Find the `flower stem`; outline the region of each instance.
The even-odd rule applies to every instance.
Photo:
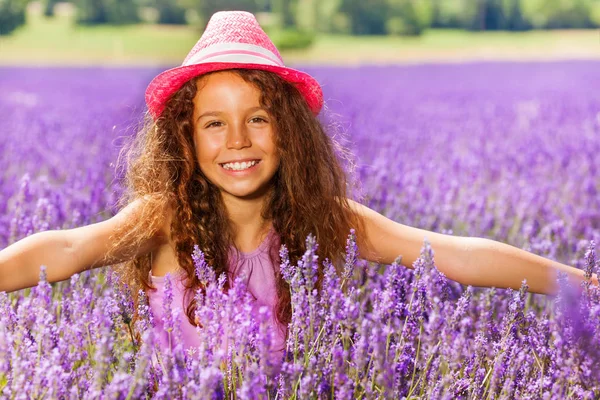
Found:
[[[134,352],[137,353],[138,349],[138,347],[135,339],[134,336],[132,329],[131,324],[129,321],[127,324],[131,339],[132,339],[133,349],[134,347]]]
[[[418,360],[420,350],[422,331],[423,333],[423,324],[421,321],[420,326],[419,335],[418,337],[417,350],[414,361],[413,369],[413,373],[411,379],[411,381],[409,387],[411,387],[410,394],[414,389],[412,386],[414,379],[414,378],[416,371]]]

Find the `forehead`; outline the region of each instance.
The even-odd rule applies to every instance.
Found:
[[[229,71],[221,71],[198,77],[196,83],[197,90],[194,99],[195,111],[206,111],[205,109],[217,110],[223,108],[239,108],[241,104],[245,107],[256,106],[260,105],[261,91],[254,85],[247,82],[236,73]]]
[[[219,71],[198,77],[196,83],[197,93],[211,91],[217,91],[221,89],[232,90],[236,90],[240,92],[258,92],[258,88],[247,82],[239,75],[231,71]]]

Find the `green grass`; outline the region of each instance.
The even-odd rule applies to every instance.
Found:
[[[421,37],[365,36],[322,35],[314,47],[305,52],[287,52],[288,58],[308,59],[353,62],[366,62],[371,60],[376,62],[454,61],[506,59],[516,60],[569,59],[600,59],[600,32],[596,30],[542,31],[516,32],[492,31],[477,33],[458,30],[444,30],[438,29],[426,31]]]
[[[288,51],[282,54],[287,63],[351,64],[356,63],[406,63],[426,61],[455,61],[505,59],[548,59],[567,58],[600,59],[600,32],[596,30],[509,32],[488,32],[476,33],[457,30],[430,30],[419,37],[320,35],[311,49]],[[189,26],[165,26],[146,24],[123,26],[106,26],[84,27],[75,25],[71,17],[59,16],[49,19],[31,11],[28,15],[28,23],[7,37],[0,37],[0,64],[27,65],[179,65],[201,34],[199,30]]]
[[[0,62],[32,64],[127,64],[180,64],[184,57],[197,40],[200,33],[188,26],[163,26],[147,24],[120,26],[103,25],[90,27],[75,25],[71,18],[63,16],[47,19],[42,16],[29,14],[27,24],[16,31],[9,37],[0,38]]]

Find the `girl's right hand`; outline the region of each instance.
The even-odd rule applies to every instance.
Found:
[[[13,291],[35,286],[39,280],[40,266],[45,264],[48,283],[68,279],[73,275],[90,269],[118,263],[134,258],[152,251],[164,241],[164,236],[161,231],[146,241],[132,253],[130,249],[118,249],[113,258],[106,260],[105,256],[110,248],[110,236],[113,231],[128,218],[132,218],[142,201],[137,199],[110,219],[101,222],[67,230],[55,230],[39,232],[22,239],[0,251],[0,291]],[[125,254],[130,254],[126,259]]]

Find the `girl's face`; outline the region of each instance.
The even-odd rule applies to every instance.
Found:
[[[233,72],[223,71],[199,78],[197,84],[198,90],[194,99],[194,145],[200,168],[207,178],[220,189],[223,196],[234,196],[240,198],[257,198],[267,193],[271,179],[278,169],[280,160],[274,141],[274,126],[272,118],[260,104],[260,91]]]

